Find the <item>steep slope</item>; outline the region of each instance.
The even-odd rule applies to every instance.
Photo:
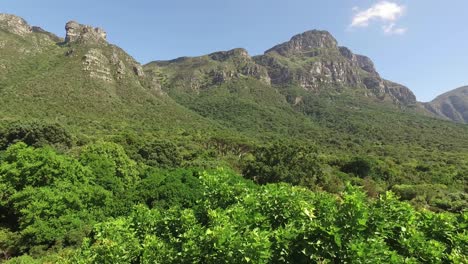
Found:
[[[465,181],[464,175],[457,174],[457,168],[465,168],[468,149],[468,127],[433,118],[421,111],[414,95],[408,88],[380,77],[371,60],[365,56],[353,54],[348,48],[338,47],[336,40],[326,31],[309,31],[294,37],[288,42],[278,45],[259,56],[252,57],[243,49],[220,52],[198,57],[185,57],[169,61],[155,61],[144,66],[145,72],[160,81],[163,91],[177,102],[209,119],[215,120],[230,128],[249,135],[253,138],[292,140],[298,141],[305,140],[314,141],[320,148],[321,152],[336,157],[351,155],[373,156],[385,161],[389,167],[400,167],[409,183],[417,179],[423,183],[442,182],[446,184],[453,182],[451,177],[459,177]],[[451,160],[457,166],[448,168],[444,175],[429,175],[425,172],[416,170],[416,166],[444,166],[442,160]]]
[[[431,112],[440,117],[448,119],[457,122],[464,123],[468,123],[468,86],[464,86],[454,90],[450,91],[439,96],[435,99],[428,103],[424,103],[424,107]]]
[[[367,57],[360,55],[353,54],[351,50],[345,47],[339,47],[335,38],[327,31],[311,30],[295,36],[289,41],[271,48],[262,55],[255,58],[256,62],[266,67],[273,84],[281,86],[290,85],[298,86],[307,91],[318,92],[333,89],[337,91],[345,89],[355,89],[358,94],[403,105],[413,105],[416,101],[414,94],[407,88],[401,85],[381,78],[376,70],[372,61]]]
[[[197,128],[214,126],[211,122],[182,107],[163,94],[159,82],[145,74],[140,64],[121,49],[107,42],[104,30],[71,22],[67,23],[65,41],[41,29],[29,26],[23,19],[11,15],[1,14],[0,19],[0,101],[0,112],[3,120],[18,120],[41,119],[62,123],[78,129],[102,131],[128,127],[140,129],[171,128],[180,127]]]
[[[432,120],[418,113],[416,98],[409,89],[399,84],[381,78],[372,61],[365,56],[353,54],[348,48],[338,46],[336,41],[331,34],[325,31],[312,30],[295,36],[289,41],[271,48],[263,55],[252,57],[243,49],[236,49],[192,58],[184,57],[170,61],[155,61],[144,66],[146,73],[160,81],[164,91],[176,101],[208,118],[214,119],[229,127],[242,131],[249,130],[255,134],[275,131],[281,135],[293,135],[303,138],[312,138],[322,142],[356,140],[360,141],[364,138],[389,144],[397,143],[405,137],[403,127],[410,127],[417,123],[419,127],[431,126]],[[423,145],[436,136],[430,128],[421,132],[410,132],[427,134],[418,144]],[[405,119],[403,126],[389,127],[391,123],[399,123]]]
[[[256,63],[244,49],[236,49],[228,51],[218,52],[203,56],[191,58],[185,57],[169,61],[155,61],[144,66],[148,75],[153,76],[161,82],[164,91],[172,98],[181,104],[208,118],[213,119],[232,129],[258,136],[260,130],[264,136],[269,134],[297,136],[306,137],[317,133],[317,126],[301,114],[295,111],[287,101],[284,96],[271,86],[271,82],[266,68]]]

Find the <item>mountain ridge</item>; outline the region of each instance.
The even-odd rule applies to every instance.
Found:
[[[423,103],[424,107],[429,111],[439,117],[461,123],[468,123],[468,86],[463,86],[444,93],[438,96],[433,100],[431,102]]]

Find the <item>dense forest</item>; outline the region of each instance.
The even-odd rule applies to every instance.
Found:
[[[2,140],[0,183],[2,194],[0,198],[0,247],[3,259],[10,263],[336,263],[466,263],[468,254],[468,214],[465,193],[453,193],[443,184],[399,184],[408,180],[397,177],[402,172],[390,172],[381,161],[362,156],[340,160],[321,155],[317,146],[278,141],[260,146],[228,143],[216,138],[197,144],[193,141],[141,138],[122,135],[81,145],[63,128],[55,124],[14,124],[4,129]],[[415,168],[427,172],[433,168]]]

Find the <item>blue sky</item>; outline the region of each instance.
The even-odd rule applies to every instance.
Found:
[[[107,31],[109,41],[120,46],[142,63],[154,60],[171,59],[182,56],[194,56],[243,46],[253,55],[259,54],[275,45],[288,40],[294,35],[310,29],[322,29],[330,31],[343,46],[347,46],[356,53],[364,54],[372,58],[378,70],[384,78],[404,84],[414,91],[420,101],[428,101],[443,92],[468,84],[468,0],[386,0],[329,0],[325,1],[311,0],[134,0],[130,1],[108,0],[86,0],[74,1],[52,0],[0,0],[0,12],[14,14],[25,18],[30,24],[39,26],[60,36],[64,36],[64,24],[70,20],[101,27]]]

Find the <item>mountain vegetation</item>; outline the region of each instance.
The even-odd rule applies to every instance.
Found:
[[[315,30],[304,32],[258,56],[250,56],[245,49],[216,52],[198,57],[184,57],[169,61],[154,61],[142,66],[123,50],[107,42],[105,30],[70,21],[66,26],[66,38],[61,38],[12,15],[0,14],[0,262],[12,263],[468,263],[468,128],[466,124],[463,88],[439,97],[431,103],[419,103],[409,88],[380,77],[371,59],[340,46],[331,33]]]

